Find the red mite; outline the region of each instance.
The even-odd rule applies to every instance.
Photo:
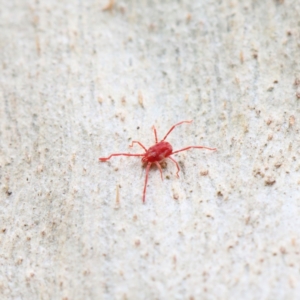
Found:
[[[162,171],[161,167],[159,163],[167,158],[171,160],[176,164],[177,170],[176,176],[179,177],[178,173],[179,173],[180,169],[178,163],[170,156],[177,153],[183,151],[193,148],[205,149],[212,150],[216,150],[216,148],[210,148],[202,146],[189,146],[179,150],[173,151],[171,144],[165,141],[165,140],[170,133],[172,132],[175,127],[181,124],[186,123],[190,123],[193,121],[182,121],[172,126],[163,139],[159,142],[158,142],[156,130],[154,126],[153,127],[155,138],[155,145],[151,146],[147,151],[146,147],[137,141],[132,141],[131,147],[135,143],[141,146],[146,152],[142,154],[118,153],[112,154],[108,157],[99,158],[100,162],[104,162],[108,160],[113,156],[138,156],[142,157],[142,162],[147,164],[146,169],[146,175],[143,193],[143,204],[145,201],[145,197],[149,171],[152,164],[156,164],[156,165],[159,170],[161,175],[161,179],[163,180]]]

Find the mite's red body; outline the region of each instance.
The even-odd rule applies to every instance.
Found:
[[[170,156],[173,154],[193,148],[199,148],[211,150],[216,150],[216,148],[210,148],[202,146],[190,146],[173,152],[172,146],[167,142],[165,140],[167,137],[175,127],[183,123],[190,123],[193,121],[183,121],[178,123],[171,127],[171,128],[165,136],[162,141],[158,142],[156,129],[153,125],[153,127],[155,138],[156,143],[147,150],[141,143],[137,141],[133,141],[130,147],[135,143],[141,146],[146,152],[142,154],[118,153],[112,154],[108,157],[104,158],[99,158],[100,161],[104,162],[108,160],[113,156],[138,156],[142,157],[142,162],[147,164],[146,171],[146,175],[144,188],[143,193],[143,202],[145,202],[145,198],[148,176],[150,168],[153,163],[157,166],[160,172],[162,180],[163,179],[162,175],[162,171],[161,167],[159,163],[163,161],[163,160],[167,158],[171,160],[175,163],[177,170],[177,174],[176,172],[177,178],[180,170],[178,163]]]
[[[167,142],[165,141],[161,141],[156,144],[148,149],[145,154],[143,158],[142,157],[142,162],[146,163],[149,162],[151,163],[160,162],[171,155],[173,150],[171,145]]]

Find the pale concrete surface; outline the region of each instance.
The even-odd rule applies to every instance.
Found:
[[[300,299],[300,210],[299,176],[300,26],[300,1],[243,1],[145,1],[115,1],[108,10],[101,10],[109,3],[103,0],[89,1],[2,0],[0,8],[0,85],[0,162],[1,170],[0,211],[0,299]],[[158,170],[151,170],[145,205],[141,200],[145,174],[138,157],[117,157],[106,163],[98,163],[98,158],[114,152],[140,153],[139,147],[128,149],[131,140],[138,140],[150,147],[154,141],[151,126],[156,124],[160,139],[177,121],[193,119],[193,124],[177,127],[168,140],[176,150],[186,145],[204,145],[218,148],[217,152],[194,150],[176,155],[182,169],[180,179],[175,178],[175,165],[168,163],[162,183]]]

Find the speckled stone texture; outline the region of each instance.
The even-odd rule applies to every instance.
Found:
[[[300,110],[300,2],[295,0],[229,1],[93,0],[80,1],[66,0],[0,0],[0,299],[166,299],[213,300],[300,299],[300,143],[299,128]],[[176,168],[170,161],[164,166],[162,182],[157,168],[151,168],[145,205],[141,202],[145,171],[138,157],[116,157],[105,163],[98,162],[98,158],[117,152],[141,153],[140,146],[128,147],[132,140],[138,140],[148,147],[154,144],[152,125],[156,126],[160,140],[172,125],[183,120],[193,120],[193,124],[184,124],[176,128],[167,139],[176,150],[189,145],[217,147],[217,152],[195,149],[175,155],[181,168],[180,179],[176,178]]]

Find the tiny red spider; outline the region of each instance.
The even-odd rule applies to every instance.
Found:
[[[199,148],[211,150],[216,150],[216,148],[210,148],[202,146],[189,146],[180,150],[174,151],[171,145],[167,142],[165,140],[175,127],[183,123],[190,123],[193,121],[182,121],[172,126],[163,139],[158,143],[156,128],[153,126],[154,133],[155,137],[155,145],[151,146],[147,151],[146,147],[137,141],[132,141],[131,147],[133,147],[134,142],[135,143],[141,146],[146,152],[142,154],[118,153],[112,154],[108,157],[100,158],[98,159],[102,162],[109,160],[113,156],[141,156],[143,163],[147,164],[146,169],[146,175],[143,193],[143,204],[145,201],[145,197],[149,171],[152,163],[156,164],[156,165],[159,170],[161,175],[161,179],[163,180],[162,171],[161,167],[159,163],[163,161],[164,159],[168,158],[174,162],[177,168],[177,172],[176,174],[178,178],[179,176],[178,174],[180,170],[178,163],[170,156],[173,154],[193,148]]]

